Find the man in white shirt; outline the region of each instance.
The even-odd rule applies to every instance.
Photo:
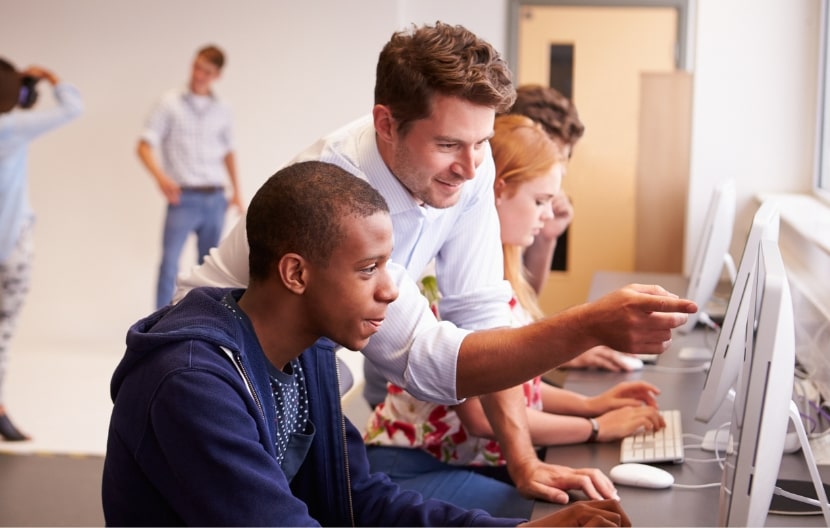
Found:
[[[390,204],[395,245],[389,269],[400,289],[399,299],[390,305],[383,325],[362,352],[386,377],[419,398],[448,404],[479,395],[503,450],[512,479],[522,495],[566,504],[568,489],[580,489],[593,499],[613,497],[617,494],[610,480],[597,469],[573,469],[540,462],[530,441],[521,389],[508,390],[600,343],[620,350],[664,352],[671,338],[671,329],[683,323],[696,307],[656,286],[629,286],[590,304],[582,305],[516,330],[508,328],[510,288],[503,275],[498,219],[493,199],[494,166],[489,147],[496,112],[507,110],[516,96],[507,65],[491,46],[463,28],[440,23],[394,34],[379,56],[373,113],[323,138],[292,161],[315,159],[333,163],[373,184]],[[180,279],[177,299],[192,287],[206,285],[241,286],[248,284],[247,255],[244,222],[240,222],[191,275]],[[434,257],[442,299],[439,309],[443,321],[437,322],[414,281]]]

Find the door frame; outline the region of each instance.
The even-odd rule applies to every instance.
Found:
[[[694,48],[692,40],[693,33],[690,29],[695,0],[547,0],[508,0],[507,59],[511,67],[514,79],[518,79],[518,52],[519,24],[521,9],[526,6],[585,7],[671,7],[677,11],[677,45],[675,51],[675,63],[678,70],[691,71],[690,65],[694,63],[691,53]]]

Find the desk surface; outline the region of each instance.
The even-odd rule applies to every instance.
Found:
[[[566,388],[587,395],[597,394],[621,381],[643,379],[660,386],[662,393],[657,399],[661,408],[681,410],[683,432],[702,436],[709,429],[715,428],[730,420],[731,406],[723,404],[708,425],[694,419],[699,394],[707,375],[700,367],[704,362],[679,359],[677,354],[685,346],[713,346],[717,336],[712,330],[697,329],[686,335],[675,333],[671,348],[659,358],[656,366],[646,366],[643,370],[630,373],[617,373],[598,371],[568,371],[564,384]],[[657,490],[618,486],[622,504],[635,526],[716,526],[718,521],[719,487],[696,489],[673,488]],[[546,462],[576,467],[597,467],[607,474],[619,461],[621,444],[617,442],[548,447],[545,458]],[[684,440],[686,460],[683,464],[666,464],[660,466],[674,475],[676,484],[696,485],[720,482],[722,472],[712,453],[695,448],[696,440],[690,437]],[[685,290],[685,279],[676,275],[619,273],[603,272],[595,275],[589,296],[592,300],[616,288],[632,282],[660,284],[671,291],[682,295]],[[783,456],[779,478],[810,479],[802,452]],[[769,514],[766,526],[824,526],[822,515],[802,516],[786,516]],[[557,510],[560,506],[538,500],[531,515],[534,519]],[[830,466],[819,466],[824,482],[830,482]],[[575,493],[573,498],[583,498],[582,493]]]

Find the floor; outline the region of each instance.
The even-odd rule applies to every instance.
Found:
[[[12,350],[6,384],[5,402],[10,416],[18,427],[32,437],[32,442],[0,442],[0,453],[54,453],[103,456],[105,452],[107,429],[111,405],[108,389],[110,377],[123,351],[123,344],[91,344],[68,346],[34,346],[14,343]]]
[[[6,383],[5,401],[10,416],[18,427],[34,439],[24,442],[0,442],[0,526],[104,526],[100,500],[101,472],[106,446],[107,430],[111,408],[109,393],[110,377],[122,354],[123,343],[96,343],[48,346],[14,343]],[[353,373],[354,382],[351,390],[343,397],[345,411],[360,428],[365,423],[368,409],[360,394],[363,384],[361,354],[342,350],[339,354]]]
[[[0,454],[0,526],[104,526],[104,519],[100,504],[101,471],[104,457],[98,456],[49,455],[41,454]]]
[[[5,403],[10,416],[18,427],[34,439],[24,442],[0,442],[0,526],[104,526],[104,521],[100,503],[101,470],[105,451],[107,427],[111,405],[108,395],[109,378],[120,357],[124,345],[103,343],[72,346],[37,346],[14,342],[6,383]]]

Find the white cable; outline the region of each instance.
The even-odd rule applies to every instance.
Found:
[[[731,427],[731,421],[727,421],[718,426],[716,430],[715,437],[714,455],[716,460],[718,460],[719,466],[723,471],[725,464],[726,454],[721,455],[718,445],[717,439],[719,434],[721,430],[726,429],[728,434],[731,432],[727,429]]]
[[[685,459],[684,457],[684,462],[688,462],[709,463],[721,463],[722,460],[718,458],[700,459],[694,458],[690,458],[686,457]],[[693,447],[695,446],[690,446]]]
[[[699,489],[715,487],[720,487],[722,483],[718,482],[711,483],[696,485],[690,485],[678,484],[676,483],[672,485],[673,488],[686,489]]]
[[[700,365],[685,367],[672,367],[656,365],[652,365],[644,366],[644,369],[655,372],[676,373],[690,373],[705,372],[709,367],[709,361]]]
[[[774,493],[783,497],[796,501],[804,503],[821,508],[823,506],[819,500],[789,492],[777,486],[774,489]]]

